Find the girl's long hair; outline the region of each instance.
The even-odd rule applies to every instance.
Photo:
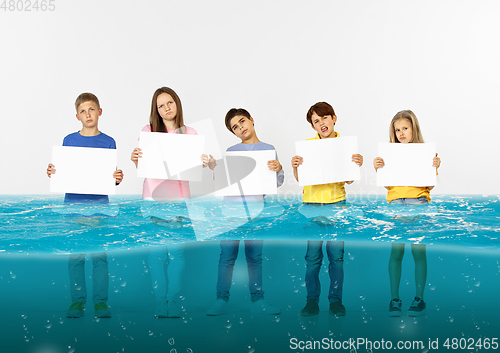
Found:
[[[391,143],[400,143],[397,138],[394,126],[395,122],[401,119],[405,119],[409,121],[412,125],[412,131],[413,135],[410,143],[424,143],[424,141],[420,128],[418,120],[415,114],[410,110],[404,110],[397,113],[393,118],[390,124],[389,134]]]
[[[153,96],[151,106],[151,111],[149,120],[152,132],[167,132],[167,129],[161,117],[158,112],[157,105],[157,97],[163,93],[168,93],[173,99],[176,105],[177,111],[175,119],[175,127],[178,133],[185,133],[185,128],[183,118],[183,114],[182,105],[179,97],[174,90],[168,87],[161,87],[156,90]]]

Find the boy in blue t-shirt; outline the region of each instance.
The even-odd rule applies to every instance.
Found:
[[[262,254],[263,240],[245,240],[245,253],[247,262],[249,277],[249,286],[252,304],[250,310],[253,313],[261,313],[275,315],[280,313],[280,309],[273,306],[264,300],[264,292],[262,289]],[[240,240],[226,240],[220,242],[221,250],[220,259],[218,269],[217,296],[217,300],[207,312],[207,316],[216,316],[228,313],[227,305],[235,261],[238,255],[239,245]],[[254,121],[249,112],[242,108],[237,109],[233,108],[226,115],[225,122],[227,129],[241,139],[241,143],[228,148],[227,151],[246,151],[275,150],[273,146],[260,141],[257,137],[254,127]],[[277,183],[278,187],[282,185],[284,178],[284,173],[276,155],[276,159],[268,161],[269,170],[277,172]],[[246,201],[263,199],[264,195],[258,195],[256,196],[245,196]],[[225,197],[226,202],[235,198],[242,199],[239,196]]]
[[[98,130],[98,120],[102,113],[98,99],[93,93],[81,93],[75,101],[76,115],[77,119],[82,123],[82,129],[65,137],[63,141],[63,146],[117,149],[114,139]],[[85,278],[85,254],[70,254],[68,268],[70,280],[70,290],[72,303],[67,312],[67,318],[78,318],[84,315],[84,306],[87,298]],[[111,314],[107,306],[109,280],[107,256],[105,252],[91,253],[93,264],[93,300],[96,318],[110,318]],[[81,194],[66,193],[64,203],[108,203],[108,195]],[[116,170],[113,175],[117,185],[124,179],[122,170]],[[57,172],[53,164],[49,164],[47,170],[48,177]]]

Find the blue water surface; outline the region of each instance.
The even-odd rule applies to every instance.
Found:
[[[267,196],[263,202],[228,203],[212,196],[196,197],[184,202],[161,203],[141,200],[140,195],[123,195],[110,197],[110,205],[64,205],[61,195],[5,195],[0,197],[0,252],[12,253],[41,254],[74,253],[131,249],[171,243],[231,239],[298,240],[342,240],[366,242],[400,242],[462,246],[494,249],[500,247],[498,220],[500,216],[499,196],[459,195],[448,195],[434,196],[430,205],[418,206],[389,205],[382,195],[354,196],[343,206],[302,204],[299,195],[294,197],[279,195]]]

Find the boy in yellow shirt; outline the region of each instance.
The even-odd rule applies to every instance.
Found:
[[[344,241],[327,241],[326,248],[329,264],[330,286],[328,299],[330,303],[329,314],[336,316],[344,316],[346,312],[342,300],[342,294],[344,273],[343,269]],[[306,275],[307,303],[300,313],[304,316],[313,316],[319,314],[319,308],[318,304],[321,291],[321,285],[319,279],[319,272],[323,261],[322,241],[308,241],[307,253],[305,257],[307,265]],[[340,205],[346,203],[345,184],[350,184],[354,181],[347,181],[334,183],[303,186],[303,203],[307,203],[319,205],[334,204]],[[306,115],[306,119],[317,133],[316,137],[307,140],[330,138],[335,138],[340,135],[334,131],[334,126],[337,120],[333,107],[325,102],[318,102],[310,108]],[[295,178],[298,182],[298,168],[303,162],[303,158],[299,156],[294,156],[291,161]],[[359,154],[352,154],[352,161],[361,167],[364,158]]]

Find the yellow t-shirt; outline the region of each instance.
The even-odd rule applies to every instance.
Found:
[[[431,200],[430,193],[430,189],[427,187],[423,187],[401,186],[397,186],[393,187],[389,187],[387,197],[387,201],[390,202],[393,200],[401,198],[418,198],[423,196],[427,198],[428,202],[432,201]],[[436,175],[440,174],[436,169]]]
[[[428,187],[423,187],[401,186],[395,186],[393,187],[389,187],[387,195],[387,201],[390,202],[393,200],[401,198],[416,198],[420,197],[425,196],[429,203],[431,200],[430,195],[430,191]]]
[[[344,186],[345,182],[340,182],[334,183],[315,185],[304,186],[303,191],[303,203],[333,203],[341,201],[346,199],[346,194]],[[306,140],[314,140],[319,139],[319,135],[316,135],[316,137]],[[335,137],[339,136],[338,132],[335,132]]]

